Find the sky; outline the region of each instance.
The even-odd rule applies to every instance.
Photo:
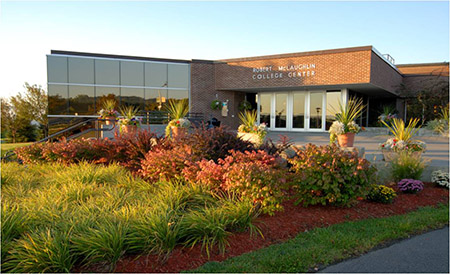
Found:
[[[181,59],[206,59],[211,60],[319,50],[372,45],[380,52],[390,54],[395,60],[395,64],[437,62],[449,61],[449,2],[388,2],[291,2],[207,2],[154,2],[148,1],[80,2],[0,1],[0,97],[7,97],[24,91],[24,82],[40,85],[46,89],[46,56],[52,49],[74,51]]]

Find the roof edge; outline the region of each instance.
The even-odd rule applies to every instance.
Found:
[[[178,59],[158,58],[151,57],[131,56],[123,55],[105,54],[97,53],[81,52],[71,51],[55,50],[51,50],[51,54],[58,55],[78,56],[83,57],[96,57],[100,58],[117,59],[126,59],[131,60],[150,61],[165,62],[184,63],[191,63],[191,61],[189,60]]]
[[[449,62],[435,62],[431,63],[421,63],[405,64],[401,64],[395,65],[398,67],[407,67],[424,66],[434,66],[445,65],[449,65]]]
[[[217,61],[228,62],[235,62],[246,61],[261,60],[279,58],[286,58],[303,56],[316,55],[328,54],[348,52],[363,51],[373,50],[373,46],[361,46],[359,47],[352,47],[335,49],[323,50],[312,51],[292,53],[278,54],[272,55],[268,55],[249,57],[236,58],[226,59],[221,59]]]

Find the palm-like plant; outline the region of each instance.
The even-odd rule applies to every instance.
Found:
[[[112,99],[108,99],[104,101],[102,105],[102,108],[107,111],[114,111],[114,108],[115,110],[117,104],[116,100]]]
[[[247,111],[241,112],[239,114],[239,118],[244,126],[249,128],[253,127],[256,123],[257,118],[257,114],[255,110],[252,111],[248,110]]]
[[[169,100],[168,104],[166,107],[166,109],[169,113],[171,120],[175,120],[183,118],[188,114],[189,110],[189,106],[188,101],[184,99],[185,100],[174,101],[176,100]]]
[[[127,119],[132,120],[130,119],[135,118],[139,111],[139,109],[133,106],[127,106],[125,107],[121,107],[120,110],[121,116],[122,116]]]
[[[449,103],[447,106],[443,107],[441,107],[440,118],[445,121],[446,121],[448,125],[449,121]]]
[[[360,116],[363,111],[365,107],[362,98],[351,97],[345,105],[342,105],[339,101],[339,111],[336,112],[335,116],[335,120],[347,125],[351,122],[355,120]]]
[[[391,123],[391,125],[390,125],[383,121],[381,121],[391,132],[395,137],[397,140],[401,140],[407,142],[416,134],[420,127],[420,125],[416,127],[419,121],[419,119],[418,118],[410,119],[408,124],[405,128],[405,124],[402,119],[394,118]]]

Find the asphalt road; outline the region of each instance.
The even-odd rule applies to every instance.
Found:
[[[328,267],[321,271],[323,273],[417,273],[449,273],[449,229],[447,225],[445,228],[433,231],[402,241],[391,246],[373,251],[354,259],[348,260]]]

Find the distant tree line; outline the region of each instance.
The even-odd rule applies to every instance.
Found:
[[[47,104],[48,104],[46,91],[45,93],[41,86],[25,84],[25,92],[9,98],[0,98],[1,102],[1,137],[6,138],[13,143],[20,142],[28,142],[38,140],[48,135]]]

